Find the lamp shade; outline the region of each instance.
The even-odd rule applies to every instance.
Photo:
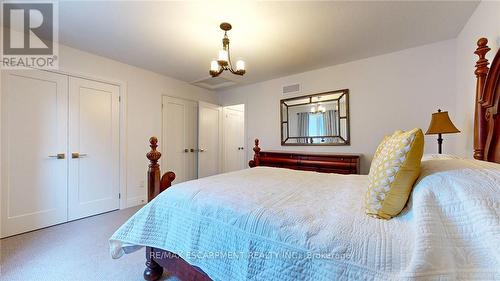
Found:
[[[455,126],[450,119],[447,111],[441,112],[439,109],[438,112],[432,114],[432,118],[428,129],[426,133],[426,135],[435,134],[439,134],[458,133],[460,132]]]

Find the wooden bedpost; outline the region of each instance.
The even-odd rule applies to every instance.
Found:
[[[160,168],[158,161],[161,157],[161,153],[157,151],[158,139],[154,136],[149,139],[151,150],[146,155],[150,162],[147,174],[148,190],[148,202],[149,202],[164,190],[171,186],[172,181],[175,179],[175,173],[170,171],[166,173],[160,178]],[[163,271],[163,267],[154,260],[156,252],[150,247],[146,247],[146,261],[145,265],[146,267],[143,274],[144,279],[148,281],[155,281],[161,278]]]
[[[156,150],[158,141],[154,136],[149,139],[150,143],[151,151],[147,153],[147,157],[150,161],[149,168],[147,173],[148,181],[148,202],[150,201],[163,191],[169,187],[175,179],[175,173],[171,171],[166,172],[160,179],[160,167],[158,161],[161,157],[161,153]]]
[[[162,154],[156,150],[158,141],[156,137],[151,137],[149,141],[150,143],[151,151],[146,154],[146,155],[150,162],[149,167],[147,174],[148,180],[148,203],[156,196],[160,193],[160,170],[158,162]],[[146,268],[143,274],[144,279],[148,281],[156,281],[162,276],[163,272],[163,268],[158,263],[154,261],[154,253],[150,247],[146,247],[146,262],[145,264]]]
[[[252,161],[251,159],[249,162],[249,167],[253,168],[254,167],[259,166],[260,162],[260,153],[261,149],[259,146],[259,139],[256,138],[255,141],[255,146],[253,149],[254,153],[254,157]]]
[[[150,161],[149,168],[147,174],[148,180],[148,202],[152,200],[154,197],[160,193],[160,168],[158,162],[161,156],[160,152],[156,150],[158,141],[156,137],[152,136],[149,141],[151,149],[151,151],[146,154],[147,157]]]
[[[484,152],[487,135],[486,126],[487,123],[486,118],[486,109],[482,106],[483,100],[484,102],[483,91],[487,75],[489,70],[488,66],[489,62],[485,57],[490,49],[487,45],[488,41],[486,38],[480,38],[477,42],[477,48],[474,53],[479,56],[476,66],[475,74],[477,78],[476,89],[476,96],[474,120],[474,127],[476,128],[474,131],[474,155],[473,155],[475,159],[484,160]]]

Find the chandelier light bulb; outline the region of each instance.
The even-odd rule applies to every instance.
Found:
[[[241,71],[245,70],[245,62],[242,60],[238,60],[236,63],[236,69],[237,71]]]
[[[223,63],[227,63],[228,61],[228,52],[225,50],[220,50],[219,52],[218,61]]]
[[[219,69],[219,65],[217,61],[218,60],[213,59],[215,60],[212,60],[210,66],[211,64],[210,71],[212,71],[217,72]]]

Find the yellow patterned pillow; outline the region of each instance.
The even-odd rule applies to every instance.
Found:
[[[374,216],[378,218],[389,219],[399,214],[406,204],[414,183],[418,177],[420,172],[420,164],[423,153],[424,143],[424,137],[421,129],[416,128],[410,131],[404,132],[397,132],[381,143],[372,162],[368,176],[369,184],[368,190],[365,196],[365,210],[367,214]]]
[[[393,133],[393,134],[389,136],[385,136],[381,143],[380,143],[375,152],[373,157],[374,159],[377,158],[380,153],[385,146],[388,141],[391,137],[395,136],[403,132],[404,131],[398,130]]]

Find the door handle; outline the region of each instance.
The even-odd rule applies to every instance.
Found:
[[[65,159],[65,154],[63,153],[59,153],[55,155],[50,155],[47,157],[51,158],[64,159]]]
[[[195,149],[191,148],[190,151],[191,152],[195,152]]]
[[[188,147],[187,149],[186,147],[183,151],[186,153],[190,152],[189,151]]]
[[[204,149],[199,149],[198,151],[200,152],[204,152],[206,150]]]
[[[74,159],[86,157],[88,156],[87,154],[75,152],[76,153],[72,153],[72,158]]]

